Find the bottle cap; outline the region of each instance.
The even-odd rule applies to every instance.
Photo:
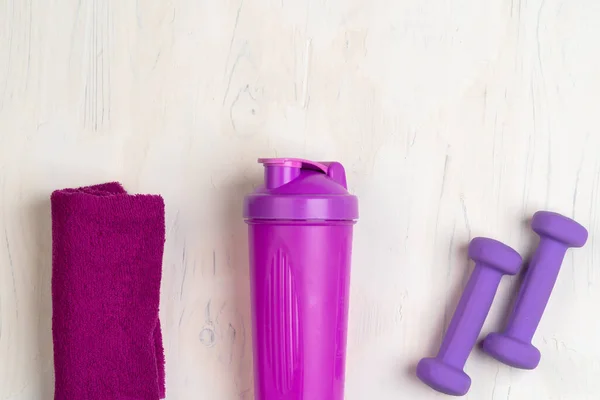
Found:
[[[295,158],[270,158],[257,160],[264,166],[264,183],[253,193],[246,196],[244,203],[244,219],[291,220],[316,220],[353,221],[358,219],[358,198],[348,192],[344,167],[338,162],[317,162]]]

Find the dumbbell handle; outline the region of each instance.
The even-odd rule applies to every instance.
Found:
[[[522,341],[526,343],[530,343],[540,322],[557,279],[560,268],[568,247],[564,244],[547,237],[542,237],[527,270],[525,277],[506,328],[506,335]]]
[[[477,340],[490,308],[503,274],[496,269],[483,264],[476,264],[461,297],[444,338],[437,357],[449,365],[462,369]]]

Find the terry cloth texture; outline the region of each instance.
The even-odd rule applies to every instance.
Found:
[[[159,315],[159,303],[165,233],[164,201],[159,195],[129,195],[119,183],[114,182],[101,185],[56,191],[51,195],[53,252],[52,257],[52,321],[55,373],[55,400],[156,400],[165,398],[165,363]]]

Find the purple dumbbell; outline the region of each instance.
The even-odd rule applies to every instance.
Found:
[[[471,379],[463,370],[466,361],[477,340],[503,275],[513,275],[517,273],[522,262],[520,255],[513,249],[495,240],[486,238],[475,238],[470,243],[468,252],[470,258],[475,261],[475,267],[465,288],[442,343],[440,350],[435,358],[425,358],[420,361],[417,367],[417,376],[425,383],[435,390],[450,395],[461,396],[467,393],[471,384]]]
[[[539,363],[541,355],[538,349],[532,345],[531,341],[538,326],[556,281],[562,262],[568,248],[573,247],[582,247],[587,241],[588,233],[586,229],[575,221],[556,213],[540,211],[535,214],[532,220],[532,228],[540,237],[540,242],[527,270],[513,310],[504,333],[493,333],[487,336],[483,344],[484,351],[505,364],[522,369],[535,369]]]

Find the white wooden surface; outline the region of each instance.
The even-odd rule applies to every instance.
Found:
[[[240,216],[241,198],[260,178],[259,156],[283,155],[338,160],[346,165],[352,191],[360,196],[362,217],[356,228],[347,370],[347,400],[444,399],[414,377],[414,363],[436,350],[470,268],[463,249],[474,235],[497,237],[528,256],[536,242],[525,221],[537,209],[551,209],[576,218],[591,230],[589,245],[568,255],[535,342],[544,355],[540,367],[532,373],[509,369],[474,350],[465,368],[474,381],[468,400],[600,399],[600,243],[598,239],[600,190],[600,2],[593,0],[397,0],[53,0],[0,0],[0,400],[51,400],[53,391],[50,282],[51,252],[49,197],[52,190],[119,179],[132,192],[160,193],[166,198],[168,236],[165,250],[161,313],[166,347],[169,400],[204,399],[253,399],[246,232]],[[482,335],[499,328],[515,287],[515,280],[504,280]]]

